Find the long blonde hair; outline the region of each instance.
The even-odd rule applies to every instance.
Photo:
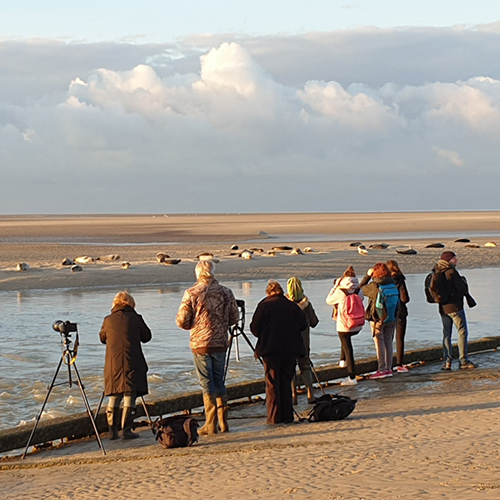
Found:
[[[113,307],[118,306],[129,306],[133,308],[135,308],[135,301],[131,294],[125,291],[119,291],[115,296],[113,300]]]

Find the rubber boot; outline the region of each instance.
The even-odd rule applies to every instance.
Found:
[[[217,409],[218,423],[220,432],[224,433],[229,431],[227,416],[228,413],[227,396],[225,395],[216,398]]]
[[[312,370],[304,370],[301,374],[305,385],[307,390],[307,395],[308,403],[312,403],[315,399],[313,391],[313,375]]]
[[[122,429],[123,427],[122,436],[122,440],[130,439],[134,439],[140,437],[139,434],[132,432],[132,426],[135,414],[135,408],[129,407],[123,407],[122,416]]]
[[[203,398],[205,410],[205,417],[206,419],[205,424],[197,431],[201,435],[206,435],[210,436],[216,434],[217,434],[217,408],[216,404],[215,397],[209,394],[204,394]]]
[[[111,407],[106,407],[106,413],[107,421],[109,429],[109,439],[114,440],[118,439],[119,417],[119,408]]]

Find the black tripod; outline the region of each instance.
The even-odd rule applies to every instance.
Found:
[[[239,361],[239,336],[243,337],[253,352],[255,353],[255,349],[247,336],[244,331],[245,321],[245,301],[237,299],[236,302],[238,306],[239,314],[239,320],[237,324],[229,328],[229,345],[227,353],[224,375],[224,382],[226,378],[229,365],[231,350],[234,342],[236,351],[236,360]],[[262,363],[262,359],[258,358],[261,363]]]
[[[55,373],[39,413],[36,418],[36,422],[28,440],[22,459],[24,459],[26,455],[31,442],[39,423],[42,414],[51,392],[56,385],[63,385],[67,382],[55,383],[61,367],[63,363],[67,365],[68,373],[68,382],[70,389],[74,383],[79,386],[86,409],[87,413],[92,424],[98,444],[104,456],[106,453],[100,438],[96,425],[76,364],[76,360],[79,341],[76,323],[64,322],[55,322],[53,328],[61,333],[61,341],[63,352]],[[71,331],[76,331],[75,348],[71,347],[72,340],[70,339]],[[77,380],[73,382],[71,370],[73,368]]]

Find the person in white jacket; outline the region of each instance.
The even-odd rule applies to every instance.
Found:
[[[359,282],[355,275],[354,267],[349,266],[342,277],[335,280],[334,285],[326,298],[326,303],[334,308],[333,318],[337,323],[337,330],[341,344],[341,354],[339,366],[343,367],[347,366],[348,376],[340,385],[356,385],[357,381],[355,371],[355,366],[354,355],[351,337],[359,333],[362,327],[358,326],[350,329],[345,325],[341,316],[337,314],[341,308],[348,294],[357,293],[363,300],[363,295],[359,287]]]

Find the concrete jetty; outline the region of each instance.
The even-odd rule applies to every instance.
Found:
[[[38,445],[61,439],[77,439],[93,435],[93,429],[87,413],[83,412],[69,416],[40,422],[31,442],[32,445]],[[190,392],[151,402],[146,401],[146,406],[149,414],[154,417],[192,410],[203,406],[203,402],[201,392]],[[12,450],[23,449],[26,445],[34,425],[34,421],[25,425],[0,431],[0,452],[6,452]],[[265,394],[265,382],[263,378],[257,380],[228,386],[228,400],[233,401]],[[442,355],[442,346],[409,351],[405,353],[405,363],[431,362],[440,360]],[[336,364],[325,366],[317,367],[315,371],[320,382],[330,382],[345,377],[347,371]],[[500,345],[500,336],[495,336],[469,342],[469,353],[492,350],[496,350]],[[356,374],[360,375],[376,371],[377,367],[376,357],[356,360]],[[96,417],[96,425],[100,433],[107,431],[107,426],[104,407]],[[145,416],[144,408],[138,403],[137,410],[137,417]],[[457,357],[457,347],[454,345],[454,357]]]

